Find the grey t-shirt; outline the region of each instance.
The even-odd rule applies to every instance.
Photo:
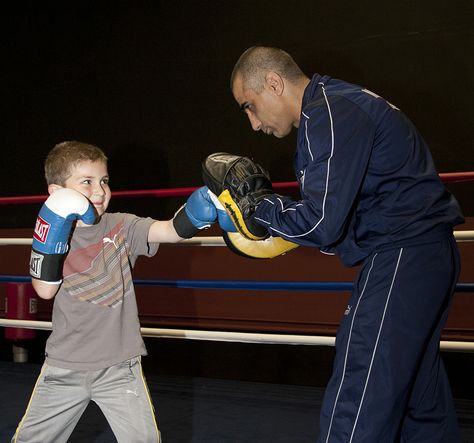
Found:
[[[91,370],[106,368],[138,355],[146,355],[146,349],[140,333],[140,326],[131,270],[139,255],[152,256],[158,251],[158,244],[149,244],[147,240],[149,229],[154,220],[121,213],[105,213],[98,224],[88,227],[76,227],[71,240],[70,249],[64,264],[63,275],[63,282],[55,298],[52,317],[53,330],[46,343],[46,362],[50,365],[68,369]]]

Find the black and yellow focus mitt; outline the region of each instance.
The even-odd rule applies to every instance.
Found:
[[[215,194],[209,191],[209,196],[217,210],[219,226],[221,227],[223,238],[228,248],[233,252],[238,255],[248,258],[264,259],[277,257],[299,246],[280,237],[276,237],[270,236],[261,240],[250,240],[242,235],[235,227],[227,212]]]
[[[202,163],[202,172],[204,183],[216,196],[225,209],[240,234],[250,240],[263,240],[269,236],[266,228],[255,221],[254,217],[257,206],[267,195],[274,193],[268,172],[248,157],[239,156],[223,152],[210,154]]]

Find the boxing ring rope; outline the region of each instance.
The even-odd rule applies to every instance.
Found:
[[[186,246],[190,245],[199,246],[226,246],[225,242],[221,236],[208,236],[206,237],[197,237],[189,239],[186,239],[178,243],[169,244],[175,246]],[[32,245],[32,238],[0,238],[0,246],[11,246]],[[465,231],[454,231],[453,233],[457,242],[467,242],[474,241],[474,230],[467,230]]]
[[[257,333],[222,331],[189,330],[154,328],[147,328],[141,327],[142,336],[160,338],[173,338],[218,341],[269,344],[307,345],[335,346],[335,337],[302,335]],[[245,281],[195,280],[156,280],[134,279],[134,285],[148,285],[181,288],[204,289],[274,290],[311,291],[350,291],[354,284],[350,282],[317,282]],[[52,330],[52,323],[43,321],[0,319],[0,326],[9,327],[21,327],[33,329]],[[440,350],[474,352],[474,342],[458,341],[440,341]],[[32,279],[27,276],[16,276],[0,275],[0,282],[28,282]],[[457,283],[455,292],[474,292],[474,283]]]
[[[140,286],[155,286],[185,289],[206,289],[241,290],[264,291],[320,291],[329,292],[352,291],[353,287],[353,282],[314,282],[276,281],[236,280],[178,280],[156,279],[133,279],[134,284]],[[32,281],[30,276],[4,275],[0,275],[0,282],[28,283]],[[474,292],[474,283],[458,283],[456,286],[456,292]]]
[[[317,336],[267,333],[255,333],[223,331],[194,330],[186,329],[187,330],[142,327],[141,332],[144,337],[162,338],[185,339],[211,341],[238,342],[260,344],[310,345],[327,346],[335,346],[335,337],[329,336]],[[20,327],[29,329],[48,330],[52,330],[52,322],[43,321],[0,319],[0,326],[9,327]],[[474,352],[474,342],[458,341],[442,341],[440,343],[440,349],[444,351],[469,352]]]
[[[151,328],[141,327],[143,337],[187,339],[253,343],[303,345],[335,346],[335,337],[285,334],[198,330],[190,330]],[[314,291],[351,291],[353,283],[349,282],[328,282],[234,281],[200,280],[153,280],[135,279],[134,284],[139,285],[149,285],[182,288],[206,289],[273,290]],[[198,187],[187,188],[117,191],[112,193],[113,198],[148,197],[173,197],[186,196],[192,193]],[[9,327],[20,327],[29,329],[52,330],[52,323],[46,321],[16,320],[0,318],[0,326]],[[221,236],[197,237],[172,245],[226,246]],[[439,349],[447,351],[455,351],[474,352],[474,342],[441,340]],[[11,197],[0,197],[0,204],[23,204],[40,203],[47,199],[45,194],[35,196]],[[439,174],[443,182],[463,182],[474,181],[474,172],[456,172]],[[31,245],[32,238],[0,238],[0,246],[11,245]],[[474,241],[474,231],[453,231],[457,242]],[[0,275],[0,282],[29,282],[32,278],[25,276],[18,276]],[[272,184],[275,190],[289,190],[297,188],[297,182],[281,182]],[[474,283],[457,283],[456,292],[474,292]]]
[[[185,187],[183,188],[153,189],[149,190],[140,190],[118,191],[112,192],[112,198],[118,198],[153,197],[163,198],[164,197],[178,197],[191,195],[190,194],[199,187]],[[23,204],[42,203],[47,197],[47,195],[36,195],[32,196],[0,197],[0,205],[15,204]],[[441,180],[445,183],[456,183],[474,181],[474,171],[466,172],[439,173]],[[298,189],[298,182],[290,181],[292,182],[276,182],[272,184],[275,191]]]

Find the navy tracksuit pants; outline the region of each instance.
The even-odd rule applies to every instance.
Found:
[[[415,245],[382,250],[371,255],[362,266],[336,338],[336,354],[332,376],[326,390],[321,412],[319,443],[390,443],[394,442],[455,443],[461,442],[451,391],[439,350],[439,342],[459,272],[459,255],[454,238],[450,235],[439,240]]]

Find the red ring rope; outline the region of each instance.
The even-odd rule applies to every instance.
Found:
[[[139,190],[117,191],[112,192],[112,196],[115,198],[136,197],[174,197],[187,196],[199,187],[186,187],[184,188],[154,189],[146,190]],[[47,195],[33,195],[35,196],[0,197],[0,205],[13,204],[28,204],[42,202],[47,199]],[[465,182],[474,181],[474,171],[470,172],[461,172],[443,173],[439,174],[442,181],[446,183]],[[272,184],[275,190],[288,190],[297,188],[298,184],[297,182],[277,182]]]

